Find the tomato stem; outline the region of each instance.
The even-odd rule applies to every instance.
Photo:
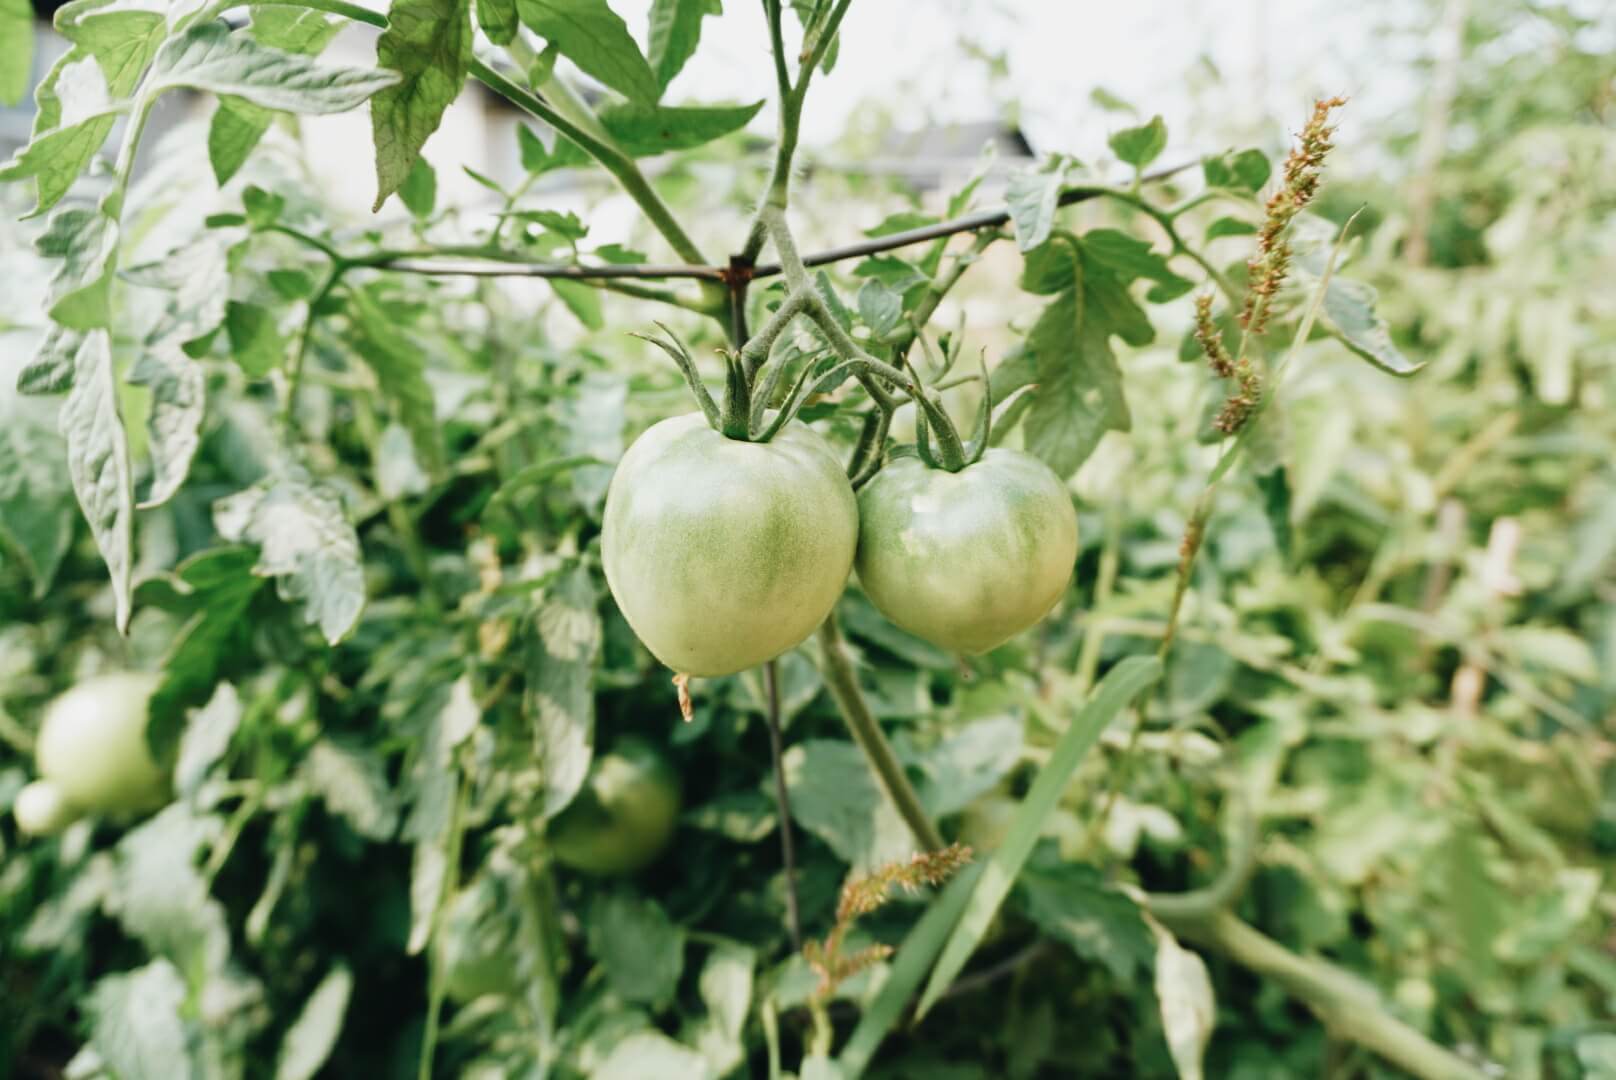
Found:
[[[852,661],[845,648],[836,619],[833,612],[820,627],[819,636],[826,684],[855,741],[868,760],[874,773],[922,848],[937,852],[946,846],[940,832],[930,818],[863,696]]]

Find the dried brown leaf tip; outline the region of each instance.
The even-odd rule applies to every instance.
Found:
[[[848,954],[842,952],[843,942],[858,918],[879,908],[898,890],[912,893],[924,886],[939,886],[971,860],[972,849],[957,843],[938,851],[914,854],[911,859],[885,865],[869,875],[850,879],[843,887],[838,904],[835,924],[823,943],[813,940],[804,946],[804,955],[811,968],[820,976],[819,996],[827,999],[839,983],[891,954],[891,946],[876,945]]]
[[[1346,104],[1343,97],[1319,99],[1284,165],[1281,184],[1267,202],[1264,222],[1259,231],[1255,253],[1248,263],[1249,285],[1240,319],[1242,326],[1252,334],[1263,334],[1267,324],[1271,299],[1285,279],[1292,254],[1290,246],[1283,236],[1290,223],[1316,197],[1323,161],[1334,146],[1332,139],[1336,129],[1328,123],[1331,111]]]

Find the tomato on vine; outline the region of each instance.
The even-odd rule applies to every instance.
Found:
[[[584,788],[568,806],[549,823],[547,834],[550,848],[562,864],[596,875],[630,874],[651,864],[665,849],[674,832],[682,802],[682,782],[668,761],[649,742],[627,737],[593,763]]]
[[[733,378],[722,418],[683,357],[681,363],[704,411],[662,420],[640,436],[620,460],[607,492],[602,531],[603,562],[608,585],[628,623],[657,659],[678,673],[695,676],[723,676],[762,664],[799,644],[826,619],[844,587],[852,564],[858,531],[856,498],[841,464],[826,440],[791,415],[801,396],[801,382],[788,405],[770,420],[760,408],[748,415],[744,385]],[[677,357],[684,352],[657,341]]]
[[[920,410],[916,455],[894,458],[859,491],[860,528],[856,567],[860,583],[878,609],[900,627],[946,650],[974,654],[990,651],[1044,618],[1064,594],[1073,574],[1078,542],[1077,516],[1067,488],[1047,465],[1029,454],[1007,448],[990,448],[992,400],[985,388],[977,436],[964,445],[939,405],[923,390],[915,398]],[[930,432],[938,436],[934,451]]]

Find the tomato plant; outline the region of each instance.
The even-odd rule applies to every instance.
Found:
[[[1078,63],[1045,70],[1103,148],[966,161],[907,131],[925,92],[894,91],[832,148],[804,120],[836,88],[874,88],[875,4],[761,1],[756,22],[708,0],[650,0],[643,23],[607,0],[66,4],[47,28],[0,0],[0,103],[0,138],[30,132],[1,170],[0,319],[0,1057],[22,1076],[909,1076],[1601,1076],[1612,1068],[1609,841],[1616,824],[1612,475],[1610,17],[1583,4],[1417,3],[1376,31],[1374,93],[1285,107],[1283,130],[1204,64],[1187,124],[1080,87]],[[994,96],[1032,75],[970,10],[957,51],[908,35],[939,78],[971,64]],[[1067,5],[1010,5],[1033,42],[1072,40]],[[735,100],[702,100],[705,74],[729,68]]]

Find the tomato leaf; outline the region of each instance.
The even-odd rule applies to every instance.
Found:
[[[402,330],[374,298],[371,286],[349,289],[354,347],[375,374],[383,396],[395,410],[398,419],[410,433],[420,460],[431,471],[442,465],[443,453],[436,420],[434,395],[425,378],[425,361],[421,350],[406,338]]]
[[[33,583],[34,597],[45,597],[71,543],[77,514],[60,438],[51,425],[50,412],[0,393],[0,551],[19,557]]]
[[[325,65],[307,56],[266,46],[245,33],[232,33],[221,21],[198,25],[164,44],[151,70],[146,95],[181,87],[223,95],[234,95],[271,110],[317,114],[347,111],[400,80],[393,71]]]
[[[640,51],[622,19],[602,0],[517,0],[518,13],[523,23],[554,46],[584,72],[637,104],[653,106],[660,96],[661,87],[655,74]]]
[[[677,107],[618,104],[602,110],[601,121],[613,138],[628,152],[636,156],[647,156],[699,146],[743,128],[765,103],[761,100],[750,104],[731,106],[681,106]]]
[[[75,493],[110,574],[115,606],[115,621],[120,632],[127,631],[131,612],[132,540],[134,506],[130,452],[118,404],[109,333],[99,329],[85,336],[75,358],[72,386],[58,416],[67,443],[69,471]]]
[[[46,293],[51,319],[68,328],[85,331],[109,326],[111,322],[110,294],[113,267],[119,236],[118,223],[97,208],[70,207],[57,210],[36,242],[37,251],[47,258],[61,261]]]
[[[721,0],[653,0],[649,18],[648,48],[650,65],[656,76],[659,87],[663,92],[698,48],[703,16],[722,14]]]
[[[273,112],[243,98],[228,95],[220,97],[210,123],[208,138],[209,159],[219,186],[227,183],[245,162],[273,120]],[[342,26],[318,11],[270,5],[252,7],[252,21],[248,33],[263,44],[287,51],[311,56],[319,54]]]
[[[203,417],[205,377],[201,365],[186,355],[177,343],[172,341],[147,348],[141,353],[127,374],[129,383],[149,387],[151,399],[147,422],[152,478],[151,487],[139,508],[151,508],[166,502],[184,482],[200,440],[200,430]]]
[[[1109,137],[1108,144],[1119,160],[1138,169],[1142,169],[1156,159],[1167,145],[1167,130],[1162,116],[1157,114],[1146,124],[1116,132]]]
[[[468,18],[467,0],[394,0],[389,12],[389,26],[377,40],[377,65],[398,73],[397,83],[374,94],[371,107],[378,185],[373,211],[406,182],[426,141],[439,125],[446,107],[460,94],[470,60],[472,31]]]
[[[191,1035],[181,1017],[187,994],[185,979],[169,960],[160,958],[132,971],[109,975],[97,981],[87,1003],[90,1021],[89,1042],[106,1068],[117,1075],[131,1078],[192,1076],[196,1070],[189,1053]]]
[[[280,365],[285,351],[285,343],[278,331],[272,312],[256,303],[232,300],[228,302],[225,326],[232,356],[245,373],[261,378]]]
[[[1025,252],[1037,247],[1047,240],[1053,227],[1059,194],[1064,182],[1068,166],[1067,159],[1056,155],[1036,168],[1020,171],[1011,176],[1006,189],[1006,200],[1018,248]]]
[[[348,635],[357,624],[367,598],[358,538],[335,490],[315,480],[302,467],[290,466],[246,490],[214,502],[214,526],[226,541],[255,544],[261,552],[253,573],[277,578],[277,590],[283,601],[303,603],[305,621],[317,625],[327,642],[334,645]]]
[[[528,684],[523,706],[533,730],[534,756],[544,782],[538,811],[542,820],[548,820],[570,803],[584,783],[593,754],[595,705],[592,683],[594,662],[601,649],[603,630],[596,606],[596,589],[586,569],[575,564],[557,577],[540,595],[531,614],[527,634]]]
[[[337,1041],[354,983],[352,975],[346,966],[339,963],[328,972],[305,1002],[300,1013],[288,1029],[281,1045],[274,1080],[311,1080],[325,1063]]]
[[[478,24],[491,43],[497,45],[508,45],[515,39],[519,24],[515,0],[476,0],[475,11]]]

